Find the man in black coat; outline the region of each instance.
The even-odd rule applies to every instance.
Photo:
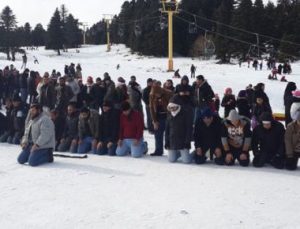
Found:
[[[28,95],[28,83],[29,73],[29,69],[25,69],[22,75],[20,76],[19,81],[19,85],[21,96],[22,102],[25,103],[26,103]]]
[[[153,81],[150,77],[147,81],[147,87],[143,90],[142,95],[142,99],[144,102],[146,106],[147,123],[148,132],[153,133],[154,130],[153,127],[151,116],[149,104],[150,100],[150,93],[152,88],[153,82]]]
[[[106,91],[106,90],[101,80],[101,78],[97,78],[96,81],[96,83],[92,86],[90,94],[91,98],[92,96],[92,101],[90,105],[90,108],[95,110],[99,111],[100,106],[102,110],[102,105],[103,101]]]
[[[284,168],[284,163],[285,147],[284,140],[285,130],[283,124],[273,119],[272,114],[268,112],[264,112],[260,117],[261,124],[256,127],[253,132],[252,141],[252,148],[254,156],[253,163],[252,161],[254,167],[262,167],[266,164],[270,164],[274,167],[280,169]]]
[[[212,111],[208,108],[206,108],[201,112],[201,116],[196,122],[194,133],[195,149],[196,149],[195,154],[195,160],[196,164],[201,164],[205,163],[207,158],[206,153],[209,149],[210,153],[210,156],[212,159],[215,154],[215,163],[222,166],[224,162],[224,158],[222,154],[221,131],[222,127],[222,123],[219,117],[214,115]]]
[[[58,110],[61,114],[65,114],[67,111],[67,107],[71,99],[73,98],[74,94],[71,88],[67,85],[66,84],[66,80],[64,77],[60,77],[59,80],[59,84],[56,88],[56,102],[55,109]]]
[[[113,107],[113,103],[109,101],[104,101],[103,104],[103,112],[100,116],[99,121],[99,141],[97,147],[97,154],[100,155],[105,155],[114,156],[116,155],[116,151],[118,140],[119,129],[120,123],[120,112]]]
[[[57,149],[58,145],[59,145],[61,140],[63,136],[64,128],[66,122],[66,118],[60,114],[59,113],[59,112],[55,110],[51,110],[50,113],[51,120],[53,121],[55,129],[55,139],[56,143],[55,145],[55,149]]]
[[[67,111],[66,124],[65,122],[62,138],[58,147],[57,147],[59,152],[64,152],[68,151],[72,153],[76,153],[77,152],[78,140],[78,130],[79,114],[76,108],[76,104],[71,102],[68,106]]]
[[[180,156],[183,163],[188,164],[192,162],[192,157],[189,151],[191,147],[192,134],[193,130],[193,113],[186,109],[185,105],[180,102],[181,98],[177,95],[176,95],[170,99],[168,106],[168,115],[166,123],[165,138],[165,147],[168,151],[168,158],[169,162],[173,163],[177,161]]]
[[[40,89],[40,96],[39,94],[38,100],[39,104],[44,108],[42,109],[49,111],[53,109],[55,109],[54,108],[56,101],[55,87],[53,85],[50,78],[49,77],[49,73],[46,72],[43,77],[43,83]]]
[[[214,95],[215,97],[214,92],[211,87],[208,83],[204,78],[204,76],[200,75],[199,74],[196,78],[196,81],[194,85],[194,94],[193,92],[195,104],[196,105],[194,123],[198,118],[200,113],[204,108],[209,107],[211,108],[213,101]]]
[[[176,94],[180,96],[184,103],[185,104],[189,104],[187,105],[193,106],[193,90],[192,86],[189,85],[189,79],[186,75],[182,77],[181,83],[176,86],[175,93]]]

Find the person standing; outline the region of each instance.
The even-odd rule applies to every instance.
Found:
[[[226,117],[228,116],[230,111],[236,108],[236,102],[235,95],[232,94],[232,89],[230,88],[226,88],[224,96],[221,103],[221,106],[224,107],[224,117]]]
[[[147,81],[147,87],[143,90],[142,94],[142,98],[146,106],[146,110],[147,126],[149,133],[152,133],[152,135],[154,130],[153,128],[152,119],[151,121],[150,105],[149,107],[150,99],[150,93],[153,85],[153,81],[150,77]]]
[[[53,151],[55,147],[55,134],[54,125],[50,118],[45,114],[43,113],[42,108],[39,104],[32,104],[30,108],[30,121],[26,124],[25,131],[23,138],[21,143],[22,151],[18,158],[18,162],[21,164],[28,162],[30,166],[37,166],[45,163],[49,163],[53,162]]]
[[[192,64],[191,67],[190,72],[191,70],[191,79],[194,78],[195,78],[196,67]]]
[[[291,107],[293,103],[297,101],[300,102],[300,91],[297,92],[296,90],[297,88],[296,84],[293,82],[289,82],[286,87],[284,94],[284,98],[285,114],[285,125],[288,126],[288,124],[292,122],[292,120],[290,112]]]
[[[150,154],[152,156],[162,156],[164,152],[164,137],[165,127],[167,116],[167,108],[169,101],[173,94],[173,93],[161,88],[161,86],[154,84],[151,90],[149,103],[150,111],[151,116],[154,130],[155,142],[155,149],[154,153]]]

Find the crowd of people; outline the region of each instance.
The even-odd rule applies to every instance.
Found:
[[[241,166],[248,166],[250,162],[250,152],[253,152],[253,166],[262,167],[267,164],[279,169],[296,170],[300,153],[300,92],[292,81],[288,83],[284,95],[286,127],[279,121],[274,120],[271,107],[263,83],[259,83],[255,86],[250,85],[239,91],[238,96],[234,95],[231,88],[226,88],[222,101],[202,75],[195,76],[195,66],[190,77],[195,81],[190,83],[188,76],[182,76],[180,84],[174,85],[171,79],[164,82],[149,78],[146,87],[142,89],[135,76],[131,76],[130,80],[127,84],[125,78],[119,77],[114,83],[108,72],[104,73],[103,78],[94,78],[90,76],[83,82],[80,63],[75,67],[74,63],[65,66],[63,75],[55,70],[50,74],[46,71],[42,77],[37,72],[26,69],[21,73],[12,65],[0,70],[0,104],[5,114],[0,113],[0,142],[21,145],[22,151],[17,161],[22,164],[28,163],[33,167],[44,163],[53,162],[53,151],[81,154],[91,153],[99,155],[121,156],[130,155],[135,158],[139,158],[148,153],[148,145],[144,138],[144,129],[154,136],[155,149],[149,156],[163,156],[166,149],[169,162],[175,163],[180,158],[183,163],[189,163],[204,164],[208,159],[214,161],[218,165],[234,165],[237,160]],[[220,107],[224,107],[224,114],[220,114]],[[191,152],[193,142],[195,150]]]

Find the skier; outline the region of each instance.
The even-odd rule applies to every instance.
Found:
[[[192,64],[190,71],[191,71],[191,78],[195,78],[196,67]]]

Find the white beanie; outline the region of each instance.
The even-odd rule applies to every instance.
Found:
[[[300,120],[300,103],[298,102],[296,103],[294,102],[291,107],[290,114],[291,112],[291,118],[295,121]]]

